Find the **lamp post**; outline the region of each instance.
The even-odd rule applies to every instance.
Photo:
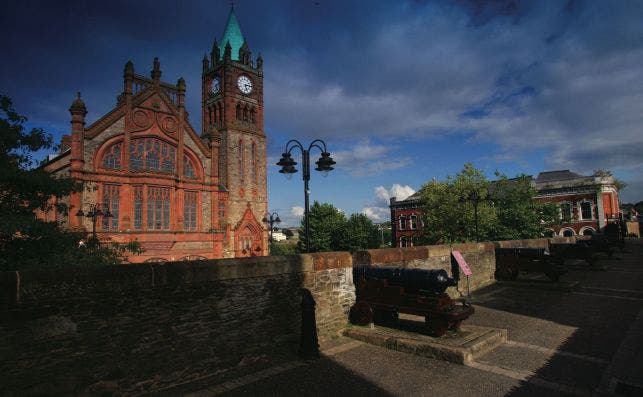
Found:
[[[488,197],[481,198],[479,194],[478,190],[474,190],[465,197],[459,201],[471,201],[473,205],[474,211],[475,234],[475,238],[476,242],[479,242],[479,225],[478,210],[479,204],[483,201],[491,201],[491,198],[487,196]]]
[[[83,217],[87,217],[92,219],[92,239],[97,241],[96,228],[96,222],[99,217],[108,218],[114,217],[113,216],[106,204],[100,203],[93,204],[88,204],[90,209],[85,213],[82,209],[82,205],[76,214],[76,216]],[[102,207],[106,208],[104,212],[101,208]]]
[[[309,191],[310,169],[310,151],[314,148],[321,150],[321,156],[317,162],[315,170],[326,173],[334,169],[333,165],[337,163],[331,157],[327,150],[325,142],[319,139],[313,140],[310,144],[307,149],[298,141],[293,139],[287,142],[285,149],[280,160],[276,165],[281,167],[280,173],[288,175],[298,172],[294,165],[298,164],[292,158],[291,151],[298,147],[302,154],[302,160],[305,200],[305,211],[304,215],[305,223],[306,252],[311,252],[310,244],[309,221]]]
[[[264,223],[268,223],[270,228],[270,241],[272,244],[273,240],[273,225],[276,223],[280,223],[281,221],[278,214],[274,212],[270,214],[266,213],[263,218],[262,221]]]

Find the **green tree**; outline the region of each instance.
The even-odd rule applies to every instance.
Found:
[[[495,213],[491,205],[488,188],[489,183],[480,170],[475,169],[471,164],[465,164],[463,170],[454,177],[449,176],[445,182],[432,181],[426,184],[420,189],[423,200],[423,210],[424,232],[420,242],[427,244],[436,244],[471,241],[476,240],[476,223],[479,240],[487,240],[492,233],[497,222]]]
[[[24,125],[27,119],[16,112],[9,97],[0,94],[0,220],[0,270],[9,270],[33,266],[73,264],[106,263],[119,263],[122,259],[122,255],[129,249],[139,252],[136,243],[127,246],[111,245],[100,245],[90,240],[83,248],[77,243],[87,235],[61,230],[55,222],[46,222],[34,216],[37,211],[47,212],[53,209],[65,215],[69,208],[62,202],[51,200],[52,197],[64,197],[75,191],[82,189],[82,185],[67,177],[53,177],[42,168],[34,168],[35,163],[32,154],[37,151],[54,148],[52,136],[37,127],[27,131]]]
[[[346,224],[346,219],[344,214],[331,204],[327,203],[319,203],[316,200],[310,208],[309,213],[310,242],[311,252],[330,251],[338,250],[341,245],[341,241],[343,235],[342,231]],[[301,252],[306,252],[306,248],[309,242],[306,240],[305,229],[305,222],[306,218],[305,215],[301,222],[301,227],[299,233],[299,248]]]
[[[497,225],[492,239],[497,240],[527,239],[541,236],[545,227],[549,227],[558,222],[558,207],[552,203],[541,203],[534,200],[536,191],[531,181],[531,177],[524,174],[510,180],[506,176],[496,173],[498,179],[491,185],[493,192],[493,203],[497,218]]]
[[[293,232],[289,229],[282,229],[283,234],[285,235],[288,240],[294,236]]]
[[[338,250],[349,250],[357,247],[365,249],[370,248],[378,248],[380,245],[380,234],[378,229],[366,215],[362,214],[352,214],[348,219],[343,230],[343,236],[337,249]]]
[[[531,238],[542,236],[544,229],[557,221],[557,209],[555,205],[539,203],[534,200],[535,190],[531,183],[531,178],[525,175],[510,179],[497,173],[498,180],[493,182],[488,181],[480,170],[476,169],[470,164],[465,164],[463,170],[454,177],[449,176],[445,182],[432,181],[426,184],[420,189],[423,200],[423,217],[424,223],[422,243],[429,244],[460,242]]]

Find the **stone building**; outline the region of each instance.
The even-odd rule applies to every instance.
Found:
[[[618,188],[612,175],[604,174],[597,174],[589,176],[583,176],[568,170],[541,172],[534,181],[537,192],[536,199],[543,202],[552,202],[559,205],[561,224],[556,230],[550,229],[550,234],[560,236],[591,235],[603,229],[608,222],[617,220],[619,216],[619,206]]]
[[[555,236],[591,235],[603,229],[608,222],[613,221],[619,218],[619,205],[618,188],[612,175],[600,174],[589,176],[583,176],[568,170],[553,171],[541,172],[532,182],[537,190],[536,201],[556,203],[560,209],[560,225],[554,229],[548,229],[549,235]],[[412,246],[422,232],[422,204],[419,192],[403,200],[398,200],[394,197],[390,199],[391,222],[392,228],[392,246],[401,247]]]
[[[67,218],[54,214],[45,215],[72,229],[93,231],[101,241],[126,242],[138,240],[144,250],[144,254],[130,258],[130,262],[267,255],[267,232],[260,221],[267,209],[266,166],[266,138],[264,132],[263,99],[263,61],[260,55],[253,62],[249,47],[241,32],[235,14],[231,9],[220,46],[215,39],[209,56],[202,59],[202,129],[198,133],[190,123],[185,106],[186,82],[180,77],[175,85],[161,80],[160,62],[155,57],[150,77],[137,74],[131,61],[125,64],[122,92],[118,94],[116,106],[86,127],[86,107],[79,95],[71,104],[71,134],[63,136],[60,153],[50,157],[44,168],[51,173],[68,175],[84,183],[86,189],[67,198],[72,207]],[[112,217],[103,216],[108,210]]]

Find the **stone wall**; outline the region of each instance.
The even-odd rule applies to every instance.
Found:
[[[546,247],[550,241],[573,242],[574,238],[545,239],[401,248],[308,254],[283,257],[261,257],[105,267],[80,267],[0,273],[0,395],[27,394],[75,394],[96,391],[99,385],[117,385],[119,392],[129,394],[158,390],[170,385],[195,379],[206,374],[221,372],[264,355],[298,352],[301,323],[301,289],[309,289],[316,302],[316,324],[320,342],[335,337],[347,325],[347,314],[355,299],[352,272],[353,264],[418,268],[442,268],[451,273],[451,251],[459,250],[471,268],[470,290],[474,291],[494,283],[495,247]],[[461,277],[459,289],[466,289],[465,277]]]
[[[264,257],[93,268],[76,268],[0,273],[0,355],[3,359],[0,365],[0,394],[78,394],[106,383],[117,384],[119,392],[130,393],[156,390],[172,384],[230,368],[262,355],[297,352],[299,345],[301,288],[309,289],[317,302],[317,324],[320,341],[333,337],[346,325],[347,311],[354,301],[350,255],[345,252],[325,255],[319,254],[284,257]]]

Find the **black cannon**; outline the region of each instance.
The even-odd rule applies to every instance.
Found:
[[[450,297],[445,292],[448,287],[458,285],[457,273],[451,278],[445,270],[439,269],[410,269],[386,267],[356,266],[353,269],[354,282],[356,286],[356,303],[350,310],[350,321],[355,324],[364,325],[374,322],[379,325],[392,325],[397,321],[399,313],[404,313],[424,316],[427,324],[435,336],[441,336],[448,330],[458,331],[462,321],[469,317],[474,311],[472,306],[463,304],[459,305]]]
[[[448,287],[453,286],[457,286],[458,281],[450,277],[446,271],[442,269],[412,269],[385,267],[357,266],[353,268],[353,276],[354,280],[359,279],[361,276],[367,280],[380,279],[386,279],[389,285],[401,286],[405,288],[405,292],[415,294],[432,294],[445,292]]]
[[[575,243],[550,243],[549,250],[551,254],[564,260],[571,259],[576,259],[583,260],[591,266],[593,266],[595,262],[595,249],[591,246],[583,242],[579,242]]]
[[[513,280],[517,278],[520,272],[527,272],[544,273],[547,277],[553,281],[558,281],[559,277],[567,272],[564,262],[564,259],[560,256],[551,255],[546,249],[540,248],[495,248],[496,264],[496,268],[495,275],[497,280]]]

